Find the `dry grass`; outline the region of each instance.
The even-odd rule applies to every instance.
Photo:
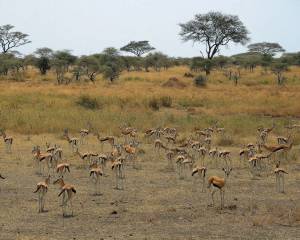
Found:
[[[60,132],[63,128],[68,127],[72,130],[77,131],[79,127],[86,127],[88,121],[92,122],[94,126],[100,130],[106,129],[115,134],[120,123],[128,123],[141,129],[155,126],[166,125],[176,126],[183,131],[188,131],[196,126],[205,127],[216,119],[232,134],[242,136],[247,136],[249,130],[260,124],[265,125],[271,124],[271,116],[276,117],[279,127],[287,123],[286,117],[296,118],[300,117],[300,110],[298,106],[300,99],[300,86],[297,81],[300,75],[300,68],[293,68],[287,74],[287,85],[281,88],[275,85],[275,76],[270,73],[262,75],[262,69],[257,69],[255,73],[243,71],[239,86],[235,87],[224,75],[222,71],[214,71],[209,78],[207,87],[203,88],[195,87],[192,79],[183,77],[184,73],[189,70],[184,67],[175,67],[167,71],[155,72],[125,72],[115,84],[110,84],[99,77],[96,85],[90,84],[72,84],[68,86],[56,86],[54,72],[42,78],[36,70],[31,69],[26,73],[25,82],[10,82],[4,80],[0,81],[1,93],[0,92],[1,125],[10,131],[27,134],[32,133],[50,132],[55,133]],[[159,111],[154,111],[148,103],[154,99],[171,98],[172,107],[165,107],[161,106]],[[100,107],[93,110],[85,108],[77,104],[82,95],[87,96],[94,99]],[[172,77],[176,78],[187,86],[183,89],[161,86]]]

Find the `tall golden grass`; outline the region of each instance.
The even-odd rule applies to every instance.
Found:
[[[196,87],[193,83],[193,79],[183,77],[184,73],[190,71],[185,67],[175,67],[165,71],[157,72],[153,71],[147,72],[124,72],[120,78],[115,83],[110,84],[99,76],[95,85],[91,83],[74,84],[59,86],[55,85],[55,74],[51,72],[45,76],[40,76],[37,70],[31,68],[25,74],[23,82],[14,82],[3,79],[0,82],[0,119],[1,127],[14,132],[26,134],[51,133],[59,133],[65,128],[75,131],[87,126],[87,122],[91,122],[94,127],[100,131],[114,134],[118,133],[118,125],[125,123],[143,129],[151,127],[166,126],[174,126],[183,131],[187,131],[197,127],[205,127],[209,125],[215,120],[219,120],[220,124],[233,134],[240,136],[245,136],[259,125],[271,125],[272,117],[276,117],[276,121],[280,127],[288,123],[289,116],[291,119],[300,117],[300,68],[293,67],[286,75],[287,80],[285,86],[280,87],[276,85],[276,76],[270,73],[265,73],[259,68],[253,73],[243,70],[238,86],[234,86],[233,82],[227,79],[222,71],[216,70],[209,77],[207,86],[203,88]],[[164,96],[171,99],[172,103],[171,107],[162,107],[156,112],[148,103],[153,100],[159,102]],[[96,109],[90,109],[80,106],[77,101],[84,95],[98,103]],[[186,88],[166,87],[161,86],[171,77],[175,77],[185,84]]]

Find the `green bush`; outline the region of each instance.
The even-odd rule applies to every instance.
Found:
[[[195,78],[194,79],[194,84],[198,87],[202,87],[206,86],[207,80],[207,78],[205,76],[201,75],[200,75]]]
[[[84,95],[80,96],[78,100],[76,101],[76,105],[77,104],[82,107],[88,109],[93,110],[100,109],[101,107],[101,106],[97,100],[96,98],[93,98],[87,95]]]

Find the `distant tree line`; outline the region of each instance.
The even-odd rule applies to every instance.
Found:
[[[240,70],[243,69],[253,72],[257,66],[261,66],[265,73],[270,72],[276,75],[278,85],[284,84],[284,72],[288,71],[290,65],[300,66],[300,52],[296,53],[286,53],[282,46],[277,43],[261,42],[248,45],[248,52],[227,57],[220,55],[221,48],[232,43],[245,45],[250,41],[249,34],[247,29],[237,16],[224,14],[219,12],[210,12],[206,14],[198,14],[191,20],[186,23],[179,24],[181,30],[179,34],[183,41],[191,41],[199,44],[205,48],[205,51],[200,51],[201,56],[192,58],[176,58],[170,57],[158,51],[146,40],[140,41],[132,41],[119,49],[112,47],[106,48],[100,53],[90,55],[78,56],[73,55],[71,50],[63,50],[55,51],[47,47],[37,49],[33,54],[23,56],[15,50],[20,46],[31,43],[28,35],[14,30],[14,26],[10,25],[6,25],[0,26],[0,49],[2,53],[0,55],[0,75],[9,76],[15,80],[21,80],[29,66],[33,66],[38,69],[41,75],[45,75],[50,71],[56,74],[57,84],[68,84],[71,82],[90,82],[95,83],[96,76],[100,74],[111,82],[115,81],[123,71],[162,71],[174,66],[189,66],[190,70],[195,73],[204,72],[207,77],[215,69],[219,69],[223,71],[226,76],[237,84],[240,77]],[[125,56],[119,52],[132,54]],[[71,72],[72,77],[69,77]]]

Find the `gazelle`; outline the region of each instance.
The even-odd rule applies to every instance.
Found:
[[[161,148],[165,150],[169,149],[168,148],[164,146],[163,142],[159,139],[156,139],[154,143],[154,147],[156,151],[157,150],[158,155],[160,155],[160,150]]]
[[[178,155],[176,159],[177,170],[179,178],[180,179],[184,179],[184,178],[186,174],[186,166],[192,167],[193,163],[192,159],[187,157],[184,155]]]
[[[274,153],[281,152],[285,155],[285,159],[287,159],[287,155],[290,150],[292,149],[293,143],[292,141],[289,145],[282,145],[268,146],[264,144],[262,146],[268,151]]]
[[[168,167],[173,168],[173,160],[175,156],[175,155],[174,151],[169,151],[166,153],[166,157],[168,161]]]
[[[44,182],[39,182],[37,185],[37,187],[35,191],[33,192],[36,193],[38,192],[39,196],[39,213],[44,212],[45,198],[45,196],[48,190],[48,186],[50,182],[50,174],[45,180]]]
[[[92,163],[95,163],[100,164],[103,174],[104,176],[104,170],[106,166],[106,164],[109,159],[108,155],[104,154],[100,154],[95,158],[95,162]]]
[[[100,194],[100,188],[99,190],[100,184],[100,177],[103,176],[103,172],[101,168],[101,167],[98,166],[97,163],[93,163],[90,167],[90,177],[92,178],[92,182],[93,182],[95,189],[95,193],[93,194],[97,195]]]
[[[32,151],[35,162],[36,161],[38,169],[38,174],[41,174],[45,172],[45,165],[47,168],[48,174],[53,163],[53,155],[50,153],[43,153],[43,155],[40,151],[39,146],[35,146]],[[42,163],[44,163],[43,166],[43,171],[42,168]]]
[[[90,129],[82,129],[79,131],[80,137],[80,144],[82,144],[82,145],[86,143],[84,141],[85,139],[89,134],[90,132]]]
[[[213,176],[209,177],[208,182],[208,188],[213,188],[211,192],[212,202],[213,207],[214,205],[214,195],[217,190],[221,191],[220,192],[221,204],[221,209],[223,209],[224,205],[224,200],[225,190],[224,188],[227,180],[232,170],[232,168],[229,168],[228,167],[221,169],[224,171],[225,175],[224,179],[217,176]]]
[[[70,164],[66,163],[61,163],[60,165],[59,163],[56,167],[56,173],[57,173],[59,177],[63,177],[66,172],[68,171],[70,174]]]
[[[192,171],[192,176],[196,175],[194,174],[199,174],[197,175],[201,178],[199,179],[202,179],[202,192],[204,192],[205,180],[207,168],[205,167],[200,166],[196,166]]]
[[[98,133],[93,134],[96,136],[101,145],[101,151],[103,151],[103,145],[106,141],[107,142],[111,145],[112,150],[115,143],[115,137],[113,136],[100,137],[100,134]]]
[[[125,138],[125,139],[124,143],[127,144],[128,142],[128,136],[133,136],[133,138],[136,134],[134,133],[136,133],[136,129],[135,129],[131,127],[119,127],[120,131],[121,129],[121,133]]]
[[[55,145],[54,149],[55,147],[55,149],[53,153],[53,157],[56,163],[57,165],[59,161],[62,161],[63,156],[63,152],[62,148],[59,148],[61,147]]]
[[[219,156],[221,159],[222,157],[225,162],[226,166],[228,165],[228,159],[230,163],[231,166],[231,156],[230,158],[231,152],[227,150],[221,150],[223,151],[219,151]]]
[[[291,134],[290,133],[288,137],[280,136],[278,136],[277,139],[278,144],[288,144],[290,142],[291,138]]]
[[[78,138],[72,137],[74,138],[70,138],[69,135],[68,129],[65,129],[64,132],[64,136],[68,142],[71,148],[73,153],[75,153],[77,150],[79,146],[79,142]]]
[[[276,167],[274,171],[275,176],[276,180],[276,188],[277,192],[282,193],[284,193],[284,175],[287,174],[289,174],[282,168],[280,168],[280,162],[276,164]]]
[[[123,165],[122,167],[123,163],[120,161],[117,160],[113,162],[111,168],[114,172],[115,170],[116,178],[116,189],[118,190],[122,190],[124,189],[123,176],[122,178],[123,174]]]
[[[131,162],[132,162],[133,169],[134,168],[136,168],[136,148],[133,147],[129,145],[125,145],[124,148],[124,149],[127,154],[127,159]]]
[[[7,153],[11,153],[12,152],[11,147],[12,147],[13,139],[11,136],[7,136],[4,130],[1,130],[0,132],[0,136],[4,137],[3,138],[3,140],[6,146],[6,151]]]
[[[79,153],[81,152],[77,149],[76,153],[82,160],[88,164],[88,165],[92,163],[93,161],[92,162],[93,158],[99,157],[98,156],[98,154],[96,153],[88,152],[81,154],[83,153]]]
[[[68,202],[70,203],[71,213],[72,217],[73,215],[73,208],[72,199],[74,195],[76,192],[75,188],[73,185],[67,184],[64,181],[62,176],[61,178],[59,178],[53,182],[54,185],[59,184],[61,190],[58,196],[61,197],[59,196],[63,195],[62,204],[63,217],[67,216],[66,215],[66,209]]]

